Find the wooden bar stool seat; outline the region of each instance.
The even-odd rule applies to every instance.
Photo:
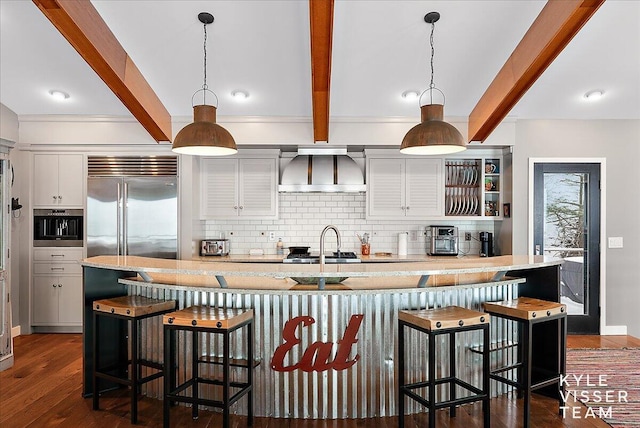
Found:
[[[147,318],[164,314],[175,310],[176,302],[172,300],[167,301],[138,296],[122,296],[113,298],[97,300],[93,302],[93,318],[94,324],[93,347],[93,409],[98,411],[100,394],[99,379],[104,379],[113,383],[129,387],[131,399],[131,424],[137,424],[137,395],[142,384],[163,376],[164,368],[162,363],[139,358],[139,325],[140,321]],[[113,362],[101,366],[100,341],[100,330],[99,323],[101,317],[117,318],[128,322],[131,334],[129,344],[130,360]],[[142,377],[142,367],[149,367],[157,370],[146,377]]]
[[[192,419],[198,419],[198,405],[223,409],[223,428],[229,427],[230,406],[246,395],[248,400],[248,413],[247,426],[253,426],[253,327],[254,313],[253,309],[231,309],[206,306],[193,306],[164,315],[163,320],[165,342],[164,343],[165,360],[168,368],[165,377],[163,412],[163,423],[165,428],[170,426],[170,408],[172,403],[177,402],[189,403],[192,407]],[[178,330],[191,332],[191,377],[181,384],[176,386],[176,334]],[[222,335],[222,357],[200,356],[199,336],[200,333]],[[246,328],[246,360],[235,358],[230,355],[230,334],[242,328]],[[199,363],[222,365],[222,379],[203,378],[199,374]],[[222,401],[200,397],[199,385],[215,385],[222,388]],[[232,366],[247,370],[246,381],[230,381],[230,370]],[[191,396],[185,392],[191,387]]]
[[[399,427],[404,428],[405,396],[410,398],[429,409],[429,427],[435,427],[435,410],[443,408],[450,408],[450,416],[455,417],[456,413],[456,406],[481,400],[483,404],[483,422],[485,428],[490,428],[489,389],[489,322],[491,317],[487,314],[456,306],[450,306],[442,308],[398,312],[399,360]],[[482,349],[481,353],[483,357],[482,382],[481,387],[475,386],[457,377],[456,370],[456,333],[474,331],[482,331]],[[428,334],[428,380],[409,383],[405,383],[405,327]],[[441,378],[436,378],[436,335],[448,334],[449,338],[449,375]],[[449,399],[439,403],[436,398],[436,387],[443,384],[449,384]],[[472,393],[467,397],[456,398],[456,387],[460,387]],[[418,394],[413,390],[425,388],[428,388],[428,399]]]
[[[524,428],[529,427],[529,418],[530,399],[532,391],[558,384],[558,391],[559,407],[565,406],[562,399],[564,388],[560,378],[566,374],[566,340],[567,318],[566,305],[556,302],[527,297],[521,297],[513,300],[483,303],[484,310],[493,316],[510,320],[518,323],[518,361],[507,366],[497,367],[491,371],[490,378],[514,387],[518,390],[518,397],[524,396]],[[558,342],[555,349],[547,344],[543,337],[534,338],[534,325],[548,322],[557,322],[558,334]],[[535,351],[545,353],[557,353],[556,358],[557,363],[555,368],[537,367],[533,364],[534,360],[534,342],[545,342],[544,349],[536,349]],[[517,379],[511,379],[505,374],[515,370]]]

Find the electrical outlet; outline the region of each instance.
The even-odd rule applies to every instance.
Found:
[[[413,230],[411,231],[410,232],[410,241],[417,241],[418,237],[418,232],[417,230]]]
[[[270,231],[269,234],[269,240],[271,241],[275,241],[275,233],[274,231]]]
[[[469,232],[465,232],[465,241],[471,241],[471,233]]]

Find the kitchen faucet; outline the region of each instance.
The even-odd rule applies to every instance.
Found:
[[[341,237],[339,232],[336,226],[332,225],[327,225],[323,230],[321,234],[320,241],[320,250],[319,261],[321,265],[325,264],[324,245],[325,237],[326,233],[329,229],[333,229],[335,231],[337,238],[337,251],[339,256],[341,245]]]

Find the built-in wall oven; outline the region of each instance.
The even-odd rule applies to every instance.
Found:
[[[83,209],[34,209],[34,216],[33,247],[52,247],[56,246],[73,247],[83,247]]]

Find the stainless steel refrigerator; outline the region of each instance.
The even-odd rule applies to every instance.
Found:
[[[90,158],[89,165],[87,212],[87,256],[108,255],[131,255],[175,259],[177,255],[177,176],[92,176],[92,162]],[[122,169],[112,168],[114,174]]]

